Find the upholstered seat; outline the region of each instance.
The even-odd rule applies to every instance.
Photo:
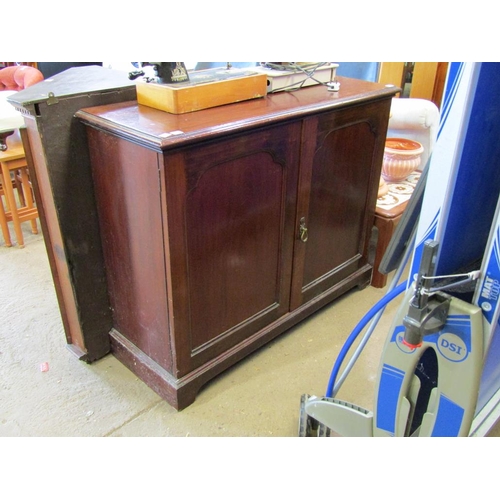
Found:
[[[29,66],[24,66],[10,66],[0,69],[0,90],[8,90],[19,91],[31,86],[43,80],[44,78],[42,73],[36,68]]]

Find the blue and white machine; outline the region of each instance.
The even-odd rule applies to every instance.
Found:
[[[485,436],[500,417],[500,82],[500,63],[450,63],[442,107],[440,129],[426,173],[427,179],[411,246],[412,258],[408,283],[392,286],[389,295],[372,311],[380,316],[387,302],[404,292],[404,296],[386,340],[378,372],[373,411],[334,398],[340,384],[334,385],[339,367],[346,352],[341,352],[333,371],[325,397],[302,396],[299,435],[304,436],[318,428],[323,436],[330,431],[346,436]],[[366,323],[365,317],[346,343],[348,349]],[[367,336],[359,345],[365,346]]]

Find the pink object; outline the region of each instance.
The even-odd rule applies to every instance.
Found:
[[[42,73],[36,68],[29,66],[24,66],[10,66],[0,69],[0,90],[10,90],[19,91],[31,86],[43,80],[44,78]]]
[[[43,372],[47,372],[49,370],[49,366],[48,362],[42,362],[40,366],[40,370]]]
[[[403,138],[387,138],[385,146],[382,170],[382,176],[387,181],[394,182],[398,182],[403,180],[420,166],[421,162],[421,156],[424,150],[423,146],[419,142]]]

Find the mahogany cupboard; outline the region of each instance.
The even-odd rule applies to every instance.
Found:
[[[340,77],[341,89],[337,94],[318,86],[182,115],[173,115],[131,102],[81,109],[76,116],[86,124],[113,322],[110,336],[113,354],[179,411],[193,402],[201,385],[349,289],[368,284],[372,273],[368,253],[391,100],[397,88]]]

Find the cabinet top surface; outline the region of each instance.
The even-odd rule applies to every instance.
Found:
[[[332,92],[322,85],[309,86],[292,92],[282,92],[270,94],[264,97],[183,114],[176,115],[145,106],[133,101],[81,109],[75,116],[89,125],[146,145],[155,149],[163,150],[197,141],[227,134],[235,131],[262,125],[277,123],[287,119],[301,118],[311,114],[357,104],[377,99],[392,97],[400,90],[396,87],[387,87],[381,84],[348,78],[338,77],[341,86],[339,92]]]

